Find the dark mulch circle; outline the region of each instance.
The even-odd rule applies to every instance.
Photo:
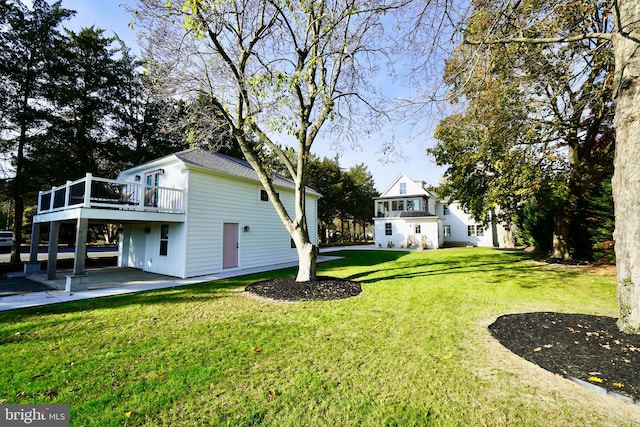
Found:
[[[500,343],[516,354],[545,369],[594,388],[612,393],[640,404],[640,335],[631,335],[620,332],[616,325],[616,319],[610,317],[579,314],[569,314],[549,312],[535,312],[500,316],[489,328],[492,334]]]
[[[316,281],[310,282],[296,282],[294,276],[286,276],[267,280],[254,283],[247,286],[245,290],[260,296],[276,300],[295,301],[334,300],[348,298],[360,294],[362,290],[361,285],[357,282],[337,278],[322,276],[318,276]]]

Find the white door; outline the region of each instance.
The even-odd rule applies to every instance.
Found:
[[[144,197],[145,195],[144,205],[147,207],[158,207],[158,187],[160,179],[160,173],[157,171],[145,174],[145,180],[146,184]]]
[[[229,268],[238,267],[238,249],[239,245],[238,232],[238,223],[223,223],[223,268]]]

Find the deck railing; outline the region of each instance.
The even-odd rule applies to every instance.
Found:
[[[184,190],[150,185],[134,182],[127,182],[95,177],[88,173],[84,178],[74,181],[69,181],[65,184],[47,191],[40,191],[38,197],[38,214],[47,213],[73,208],[83,207],[88,208],[104,208],[137,211],[147,211],[171,213],[184,213]]]

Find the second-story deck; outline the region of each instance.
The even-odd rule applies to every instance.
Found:
[[[45,222],[76,218],[82,216],[93,219],[121,221],[128,220],[168,220],[179,222],[184,221],[184,190],[144,184],[137,182],[120,181],[87,175],[75,181],[69,181],[63,185],[46,191],[41,191],[38,195],[37,212],[34,218],[34,222]]]

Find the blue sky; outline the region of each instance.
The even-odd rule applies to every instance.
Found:
[[[318,139],[311,150],[317,155],[332,158],[339,153],[341,167],[347,168],[360,163],[365,163],[374,178],[378,191],[383,191],[402,171],[414,179],[420,179],[437,186],[445,169],[435,165],[434,160],[426,157],[425,150],[434,144],[432,137],[433,131],[426,123],[423,130],[420,125],[412,132],[414,137],[409,137],[400,129],[388,129],[381,135],[374,135],[360,143],[360,147],[351,147],[350,143],[344,143],[340,148]],[[129,27],[131,17],[124,7],[135,4],[135,0],[62,0],[62,7],[77,11],[74,18],[64,23],[65,27],[75,31],[91,25],[106,30],[107,37],[116,34],[134,51],[138,52],[136,31]],[[391,139],[394,132],[401,152],[401,157],[391,160],[385,160],[379,152],[380,148]],[[437,118],[432,118],[433,123],[437,123]]]

